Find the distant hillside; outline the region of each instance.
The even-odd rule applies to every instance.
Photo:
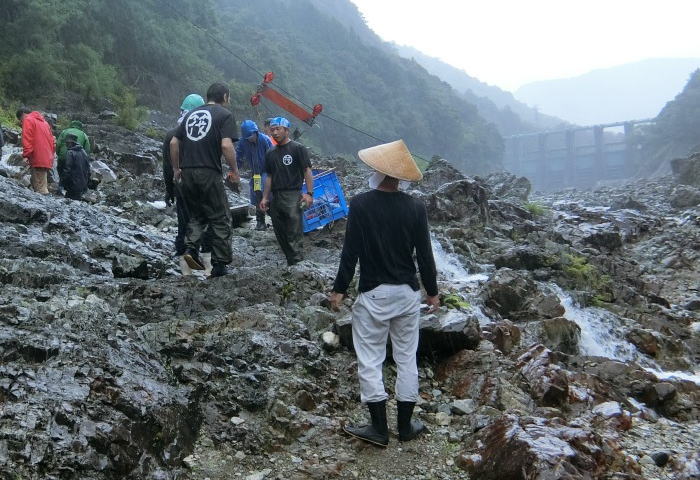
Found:
[[[595,71],[573,78],[536,82],[523,86],[515,92],[515,97],[531,106],[536,106],[544,113],[556,116],[580,125],[588,125],[634,119],[654,118],[666,103],[674,97],[688,80],[689,74],[700,66],[700,59],[650,59],[643,61]]]
[[[542,114],[537,109],[530,107],[519,101],[512,94],[497,87],[484,83],[461,70],[437,58],[431,57],[409,46],[394,45],[398,54],[406,58],[412,58],[430,72],[448,83],[471,103],[477,105],[479,111],[485,118],[498,126],[502,134],[507,135],[549,129],[559,127],[564,121],[558,118]]]
[[[247,102],[261,79],[261,72],[275,71],[277,84],[307,104],[323,103],[327,115],[386,141],[404,137],[412,151],[427,158],[436,154],[445,157],[467,173],[481,173],[499,168],[504,144],[496,128],[482,117],[475,106],[417,64],[377,45],[355,6],[348,0],[268,0],[264,5],[246,0],[201,0],[195,3],[184,0],[120,0],[118,8],[109,0],[12,1],[12,8],[0,8],[0,105],[15,101],[55,108],[132,108],[133,91],[143,103],[162,109],[174,111],[183,96],[192,91],[202,92],[212,81],[227,81],[233,86],[233,108],[238,118],[256,115]],[[321,117],[313,129],[304,128],[303,141],[325,153],[350,153],[379,142],[327,117]],[[258,118],[279,112],[266,102]],[[246,66],[235,57],[240,57],[258,72]]]
[[[668,102],[656,119],[656,123],[647,130],[644,145],[644,155],[647,159],[639,173],[644,176],[666,174],[670,172],[669,160],[679,157],[684,157],[693,152],[700,151],[700,70],[695,70],[682,92],[676,96],[674,100]]]

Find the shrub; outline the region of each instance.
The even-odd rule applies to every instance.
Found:
[[[117,96],[113,97],[115,104],[117,107],[117,124],[118,124],[130,130],[135,130],[137,126],[147,118],[148,111],[145,107],[137,105],[136,97],[133,92],[125,89]]]

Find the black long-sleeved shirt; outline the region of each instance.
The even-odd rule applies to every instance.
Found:
[[[414,291],[419,290],[413,254],[415,251],[422,282],[427,294],[431,296],[438,295],[437,276],[428,227],[426,208],[422,201],[416,199],[402,192],[389,192],[373,190],[354,197],[351,202],[344,244],[339,268],[335,281],[333,291],[340,293],[345,293],[354,275],[358,258],[360,263],[359,291],[364,292],[374,289],[381,284],[409,284]]]

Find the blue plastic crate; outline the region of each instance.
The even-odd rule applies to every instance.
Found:
[[[348,215],[349,209],[340,183],[334,171],[330,170],[313,170],[314,186],[314,200],[312,206],[303,211],[303,227],[304,233],[306,233],[324,226]],[[302,188],[302,190],[305,194],[307,190],[305,182]]]

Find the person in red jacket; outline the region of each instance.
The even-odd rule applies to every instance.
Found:
[[[39,112],[30,110],[26,107],[22,107],[15,113],[22,127],[22,144],[23,150],[22,155],[26,160],[31,168],[31,183],[32,187],[37,193],[44,194],[48,194],[48,171],[53,167],[55,150],[55,140],[50,126]]]

